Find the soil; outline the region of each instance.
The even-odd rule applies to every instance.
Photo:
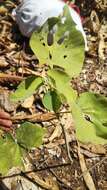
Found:
[[[70,124],[66,128],[69,147],[70,158],[68,154],[64,133],[61,132],[60,125],[62,121],[68,120],[69,124],[69,113],[62,116],[60,123],[57,119],[52,119],[51,121],[39,122],[46,127],[48,132],[44,140],[43,146],[35,149],[30,152],[27,160],[29,164],[26,164],[26,170],[34,169],[38,171],[32,174],[32,173],[27,176],[21,174],[20,179],[22,183],[19,187],[19,178],[11,178],[7,183],[7,179],[2,181],[0,189],[17,190],[27,189],[23,186],[23,182],[22,178],[26,178],[28,181],[32,181],[38,189],[49,189],[49,184],[53,186],[49,190],[88,190],[86,189],[94,190],[91,186],[89,188],[83,174],[80,163],[80,159],[78,151],[78,147],[80,146],[80,151],[84,158],[84,161],[95,185],[96,190],[107,190],[107,171],[106,146],[98,146],[86,144],[86,145],[78,143],[75,137],[75,132],[72,119]],[[21,114],[45,113],[38,95],[34,95],[35,100],[31,107],[26,109],[26,108],[20,105],[10,105],[10,101],[7,105],[8,94],[14,90],[15,90],[22,78],[30,75],[34,71],[41,74],[41,70],[38,66],[38,61],[29,47],[29,39],[22,36],[14,19],[11,14],[13,8],[17,6],[19,2],[17,1],[0,1],[0,3],[6,8],[0,10],[0,72],[9,75],[4,78],[0,78],[0,105],[5,111],[10,112],[12,118]],[[107,65],[106,42],[102,35],[106,38],[107,30],[105,30],[107,20],[107,8],[103,1],[76,0],[76,3],[80,9],[81,15],[83,19],[84,30],[86,31],[89,50],[85,54],[85,59],[82,71],[79,77],[72,80],[73,87],[78,91],[78,94],[87,91],[92,91],[107,96],[107,74],[106,69]],[[55,132],[57,126],[59,127],[59,131]],[[46,187],[41,183],[45,182],[47,186]],[[41,181],[37,180],[37,175]],[[16,169],[11,172],[15,173]],[[29,190],[34,189],[32,186]],[[17,122],[13,125],[17,126]],[[11,74],[13,78],[9,77]],[[46,116],[48,119],[49,115]]]

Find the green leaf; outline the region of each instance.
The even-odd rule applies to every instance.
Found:
[[[80,106],[84,113],[90,115],[92,117],[96,117],[100,119],[102,123],[107,123],[107,98],[101,95],[89,92],[85,92],[87,93],[82,93],[79,98],[77,102],[78,102],[79,106]]]
[[[24,157],[27,150],[28,149],[35,147],[39,147],[42,143],[43,138],[45,131],[38,125],[33,124],[29,122],[25,122],[25,123],[21,125],[21,127],[17,129],[16,134],[16,139],[12,139],[14,138],[9,134],[7,134],[6,133],[5,138],[0,137],[0,172],[2,175],[7,173],[9,169],[10,169],[17,166],[22,169],[23,169],[23,157]]]
[[[81,141],[82,142],[86,143],[101,144],[107,144],[107,139],[106,139],[102,137],[97,135],[96,131],[96,127],[95,127],[94,123],[90,122],[84,118],[84,114],[79,106],[80,105],[78,105],[75,103],[74,102],[71,106],[72,112],[72,114],[74,121],[76,129],[76,133],[77,139]]]
[[[77,103],[71,104],[71,108],[76,128],[76,133],[77,137],[80,141],[85,142],[96,144],[106,144],[107,142],[107,98],[104,97],[104,96],[88,92],[84,93],[82,93],[77,100]]]
[[[92,123],[93,123],[96,131],[96,135],[101,137],[107,139],[107,98],[101,95],[96,94],[87,92],[88,93],[85,93],[81,94],[78,100],[78,103],[81,108],[82,112],[83,110],[84,115],[87,115]]]
[[[34,76],[30,77],[29,77],[20,83],[20,84],[15,92],[16,93],[14,93],[10,95],[10,99],[15,102],[20,101],[22,101],[29,97],[33,94],[35,90],[37,90],[42,83],[42,79],[41,77],[37,77],[37,78]]]
[[[22,124],[20,128],[17,129],[16,133],[16,137],[18,142],[21,146],[26,148],[29,149],[33,147],[38,147],[42,144],[43,140],[43,137],[45,133],[45,130],[43,128],[36,124],[33,124],[29,122],[26,122]]]
[[[8,170],[12,168],[13,166],[17,166],[23,168],[22,156],[21,149],[19,146],[14,140],[11,135],[7,134],[5,138],[0,137],[0,173],[5,174],[9,171]]]
[[[63,16],[61,16],[57,19],[56,24],[53,28],[56,30],[53,35],[53,44],[48,44],[48,40],[49,32],[52,34],[50,31],[50,22],[51,24],[55,22],[55,18],[52,18],[48,20],[39,32],[38,31],[34,32],[30,40],[30,44],[31,48],[38,58],[41,64],[45,64],[46,63],[51,66],[51,67],[56,66],[63,68],[66,73],[71,77],[76,76],[79,74],[82,68],[84,59],[84,41],[81,32],[76,29],[76,26],[70,14],[67,4],[64,8]],[[62,22],[62,19],[64,20],[66,21]],[[62,43],[60,42],[63,41]]]
[[[96,135],[101,137],[107,139],[107,122],[106,125],[102,125],[104,124],[100,122],[102,121],[98,118],[96,117],[95,117],[91,118],[91,119],[95,127],[96,131]]]
[[[61,105],[61,101],[59,95],[55,92],[57,91],[50,90],[52,91],[48,91],[44,96],[42,101],[44,106],[49,110],[52,111],[57,112],[59,109]]]
[[[53,69],[48,71],[48,76],[49,76],[54,80],[55,84],[55,88],[59,93],[65,97],[69,105],[72,101],[75,101],[77,96],[76,91],[72,89],[72,87],[70,85],[70,79],[68,75],[61,71],[60,71]]]

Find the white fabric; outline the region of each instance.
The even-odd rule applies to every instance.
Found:
[[[21,32],[24,36],[30,37],[33,31],[37,30],[40,27],[45,23],[48,18],[60,16],[59,15],[62,13],[65,3],[59,0],[23,0],[23,2],[13,11],[13,15],[15,16],[17,24],[19,25],[19,28]],[[77,26],[75,27],[79,30],[80,30],[84,38],[85,43],[85,47],[87,50],[87,43],[86,36],[83,29],[80,17],[79,16],[74,9],[70,8],[70,11],[72,19],[73,19]]]

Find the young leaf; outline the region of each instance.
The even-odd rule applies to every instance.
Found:
[[[107,139],[106,139],[102,137],[97,135],[96,130],[94,123],[93,123],[89,121],[84,118],[84,114],[79,106],[80,105],[75,104],[77,103],[72,103],[71,107],[72,111],[72,114],[74,121],[76,129],[76,133],[77,139],[81,141],[82,142],[86,143],[101,144],[107,144]]]
[[[45,64],[46,63],[51,66],[53,67],[55,65],[60,67],[63,68],[66,73],[72,77],[73,76],[77,76],[80,72],[82,68],[84,57],[84,41],[81,32],[76,29],[76,26],[70,14],[67,4],[64,8],[63,16],[60,16],[58,20],[57,18],[57,23],[50,30],[50,22],[52,26],[52,24],[55,20],[55,18],[49,19],[42,28],[38,33],[38,31],[34,32],[30,40],[30,44],[31,48],[38,58],[41,64]],[[52,31],[54,31],[53,35],[52,44],[48,44],[48,37],[50,33],[52,36]]]
[[[87,115],[90,119],[90,120],[93,124],[95,128],[96,132],[97,137],[98,136],[102,136],[100,137],[107,139],[107,98],[101,95],[96,94],[87,92],[88,93],[85,93],[81,94],[78,100],[78,103],[81,108],[81,111],[82,109],[84,115]]]
[[[11,135],[7,134],[5,138],[2,138],[1,136],[0,141],[0,173],[5,174],[9,171],[8,170],[14,166],[17,166],[23,168],[22,156],[21,149],[19,146],[14,140]]]
[[[53,79],[55,83],[55,87],[58,92],[65,97],[69,105],[72,101],[75,101],[77,96],[76,91],[72,89],[72,87],[70,85],[70,79],[68,75],[63,72],[53,69],[52,69],[48,71],[48,76],[49,76]]]
[[[29,122],[26,122],[22,124],[20,128],[17,129],[16,133],[16,137],[18,142],[21,146],[26,148],[29,149],[33,147],[38,147],[42,144],[44,133],[45,135],[45,130],[43,128],[36,124],[33,124]]]
[[[101,95],[89,92],[85,92],[87,93],[82,93],[78,99],[78,101],[77,101],[79,105],[84,113],[85,114],[87,114],[91,116],[92,117],[96,117],[100,119],[102,123],[107,123],[107,98]]]
[[[93,123],[96,130],[96,135],[101,137],[107,139],[107,121],[106,124],[103,124],[100,119],[96,117],[92,117],[91,120]]]
[[[48,91],[44,96],[42,101],[44,106],[49,110],[52,111],[57,112],[59,109],[61,105],[61,101],[59,96],[56,92],[56,91],[51,90],[53,91]]]
[[[42,79],[41,77],[37,77],[37,78],[34,76],[30,77],[28,77],[28,78],[21,82],[17,89],[14,93],[10,95],[10,99],[15,102],[20,101],[22,101],[29,97],[33,94],[35,90],[39,88],[39,87],[42,83]]]
[[[88,92],[84,93],[83,92],[77,100],[77,104],[72,104],[71,109],[72,109],[72,113],[74,120],[76,128],[76,132],[77,136],[78,139],[83,142],[87,142],[97,144],[106,144],[107,142],[107,98],[106,98],[103,96],[96,94]]]

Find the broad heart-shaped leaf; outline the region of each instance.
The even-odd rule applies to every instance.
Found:
[[[18,142],[21,146],[26,148],[29,149],[33,147],[39,147],[42,143],[43,137],[45,133],[45,130],[42,128],[37,124],[33,124],[29,122],[26,122],[22,124],[20,128],[17,129],[16,136]]]
[[[58,92],[65,97],[68,103],[69,104],[74,101],[76,100],[77,94],[75,90],[74,91],[70,85],[70,79],[68,75],[61,71],[53,69],[52,69],[48,71],[48,76],[49,76],[53,79],[55,83],[55,87]]]
[[[45,133],[44,129],[39,126],[40,125],[29,123],[31,122],[26,122],[22,124],[21,127],[16,130],[16,139],[12,139],[14,138],[9,134],[7,134],[6,133],[5,138],[0,137],[0,172],[2,175],[7,173],[10,168],[17,166],[22,169],[24,169],[23,161],[23,157],[24,157],[27,150],[34,147],[39,147],[42,143],[43,137]]]
[[[79,105],[84,113],[89,115],[90,117],[94,117],[99,118],[101,122],[105,124],[106,122],[107,124],[107,98],[101,95],[89,92],[85,92],[87,93],[82,93],[78,99],[77,101]]]
[[[0,173],[5,174],[9,171],[8,170],[14,166],[17,166],[23,168],[22,156],[22,152],[20,151],[22,151],[18,144],[15,142],[11,135],[7,134],[5,138],[0,137]]]
[[[21,82],[17,89],[14,93],[10,95],[10,99],[15,102],[20,101],[22,101],[29,97],[33,94],[35,90],[39,88],[39,87],[42,83],[42,79],[43,78],[39,77],[31,76],[33,77],[28,77],[28,78]]]
[[[82,112],[89,117],[90,121],[93,123],[96,130],[96,134],[97,136],[101,136],[103,138],[107,139],[107,98],[101,95],[96,94],[87,92],[88,93],[85,93],[81,94],[78,100],[78,104],[81,108]]]
[[[95,127],[94,123],[90,122],[84,118],[84,114],[78,104],[74,103],[73,103],[69,106],[71,106],[72,114],[74,121],[76,129],[76,133],[77,139],[81,141],[82,142],[86,143],[101,144],[107,144],[107,139],[106,139],[102,137],[97,135],[96,131],[96,127]]]
[[[61,102],[60,97],[56,92],[55,90],[51,90],[47,92],[44,96],[42,101],[44,106],[46,106],[44,107],[51,111],[57,112],[59,109],[61,105]]]
[[[41,64],[45,64],[46,63],[51,66],[51,67],[55,65],[63,68],[64,70],[70,77],[77,76],[80,72],[82,68],[84,57],[84,41],[82,35],[76,28],[76,26],[71,17],[67,4],[64,8],[63,16],[60,16],[58,20],[56,25],[54,26],[53,43],[52,45],[48,45],[48,36],[50,29],[50,22],[52,26],[52,24],[55,20],[55,18],[49,19],[42,28],[38,33],[38,31],[34,32],[30,40],[30,44],[31,48],[38,58]],[[63,41],[62,43],[60,42]]]

